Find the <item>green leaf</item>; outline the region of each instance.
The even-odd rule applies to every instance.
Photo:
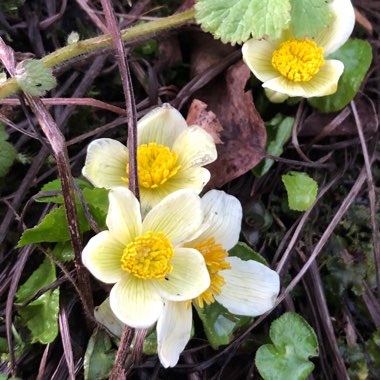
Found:
[[[28,244],[44,242],[62,242],[70,240],[70,236],[67,223],[65,209],[63,205],[54,209],[48,214],[45,217],[37,226],[24,231],[18,243],[19,248]],[[84,213],[78,212],[79,226],[82,233],[89,230],[90,228],[86,219],[85,220]]]
[[[18,244],[19,248],[28,244],[44,242],[65,242],[70,240],[70,237],[67,223],[65,210],[64,206],[59,206],[51,211],[37,226],[25,230],[20,239]],[[80,180],[79,184],[82,189],[84,198],[88,204],[90,211],[100,228],[105,228],[105,221],[108,209],[108,190],[101,188],[88,188],[88,183]],[[80,230],[81,234],[90,230],[90,226],[85,216],[83,207],[76,196],[76,203]],[[60,190],[60,184],[57,179],[44,186],[40,191],[45,191]],[[42,201],[61,203],[63,200],[62,196],[56,196],[52,197],[44,197]]]
[[[345,67],[343,73],[338,82],[338,89],[334,94],[323,97],[312,98],[308,99],[309,104],[317,109],[321,112],[336,112],[342,109],[351,102],[357,93],[372,61],[372,51],[371,46],[367,41],[355,39],[350,39],[339,49],[328,57],[328,59],[336,59],[342,61]]]
[[[8,353],[8,348],[7,339],[3,337],[0,337],[0,353]]]
[[[0,124],[0,177],[4,177],[8,172],[14,161],[17,155],[17,151],[16,150],[12,144],[6,141],[8,138],[8,134],[2,124]]]
[[[67,241],[65,242],[57,243],[51,252],[52,255],[59,261],[63,263],[66,262],[70,262],[74,260],[74,253],[71,241]]]
[[[105,228],[106,224],[105,222],[108,211],[109,205],[108,194],[108,190],[101,188],[85,188],[81,191],[83,192],[83,196],[88,205],[89,209],[95,220],[100,228]],[[80,206],[81,210],[82,208],[81,204]]]
[[[90,339],[87,347],[84,359],[84,380],[98,380],[107,379],[112,369],[116,354],[116,350],[112,349],[111,341],[107,333],[101,330],[96,330],[93,334]]]
[[[291,210],[301,211],[305,211],[312,205],[316,198],[318,190],[318,186],[317,182],[305,173],[292,171],[282,176],[282,180],[285,186],[288,196],[288,203]]]
[[[61,183],[60,179],[56,179],[49,182],[43,186],[40,190],[41,193],[46,192],[54,191],[58,191],[61,192]],[[48,203],[50,202],[58,204],[63,204],[64,202],[63,197],[62,195],[59,195],[55,196],[51,196],[41,197],[36,199],[37,202]],[[75,180],[78,185],[82,191],[86,188],[92,188],[92,187],[88,182],[83,180],[79,178],[75,178]]]
[[[306,378],[314,369],[314,364],[308,360],[309,356],[318,356],[318,343],[316,335],[311,326],[299,315],[295,313],[286,313],[271,324],[270,331],[270,337],[273,343],[264,345],[259,348],[256,353],[256,365],[261,376],[266,380],[301,380]]]
[[[265,36],[272,38],[278,38],[282,30],[286,28],[290,20],[290,0],[236,0],[232,2],[223,0],[198,0],[195,5],[196,13],[196,20],[201,26],[204,31],[212,33],[216,39],[220,39],[225,43],[230,43],[232,44],[245,42],[250,38],[261,38]]]
[[[237,329],[245,326],[253,321],[253,318],[244,316],[238,316],[231,313],[219,303],[215,301],[215,302],[209,305],[205,305],[203,309],[195,305],[195,308],[202,322],[206,336],[211,346],[215,349],[222,345],[226,345],[232,340],[233,334]]]
[[[238,242],[230,251],[229,249],[229,256],[234,256],[238,257],[243,260],[247,261],[248,260],[254,260],[259,262],[267,266],[268,266],[268,264],[264,257],[263,257],[258,253],[251,248],[246,244],[242,242]]]
[[[291,0],[291,18],[292,30],[296,38],[305,38],[303,37],[313,38],[317,36],[322,30],[330,25],[333,20],[333,15],[329,6],[329,1],[323,0]]]
[[[46,94],[46,92],[54,88],[57,84],[56,78],[54,77],[52,69],[47,67],[41,60],[28,59],[22,62],[17,66],[15,78],[16,78],[17,82],[23,91],[28,93],[33,96],[42,96]]]
[[[17,154],[16,150],[12,144],[6,141],[1,141],[0,139],[0,177],[4,177],[7,174],[15,159]]]
[[[156,329],[151,329],[153,330],[149,333],[147,335],[144,340],[143,347],[143,353],[147,355],[153,355],[157,354],[157,334]]]
[[[59,290],[59,288],[46,292],[41,296],[23,308],[19,310],[20,316],[31,332],[32,336],[32,343],[39,342],[43,344],[51,343],[58,335]],[[22,303],[28,299],[41,289],[56,280],[56,272],[54,264],[46,258],[43,262],[32,274],[28,279],[18,290],[16,294],[16,299],[18,303]]]
[[[277,114],[274,118],[267,123],[265,123],[267,134],[267,147],[266,149],[268,153],[274,156],[280,156],[283,152],[283,147],[288,141],[291,135],[294,122],[294,117],[285,117],[281,114]],[[255,167],[252,171],[256,176],[261,176],[265,174],[270,169],[274,162],[272,159],[264,159],[259,165]]]

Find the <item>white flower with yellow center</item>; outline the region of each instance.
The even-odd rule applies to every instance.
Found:
[[[313,39],[306,38],[298,39],[293,36],[291,27],[283,33],[281,38],[277,40],[262,39],[258,40],[252,39],[243,44],[242,51],[243,59],[255,76],[262,82],[268,96],[273,102],[282,102],[288,97],[318,97],[333,94],[337,89],[338,81],[344,69],[342,61],[326,58],[344,44],[351,34],[354,26],[355,20],[354,10],[350,0],[333,0],[330,4],[334,19],[331,25]]]
[[[238,241],[241,226],[242,212],[240,203],[236,198],[221,191],[211,190],[201,199],[205,216],[203,232],[185,246],[194,248],[204,256],[211,280],[210,286],[201,294],[192,300],[200,307],[212,303],[216,300],[234,314],[248,316],[256,316],[264,313],[272,308],[279,292],[279,277],[277,273],[261,263],[252,260],[244,261],[237,257],[228,257],[228,250],[234,247]],[[158,354],[163,367],[171,367],[176,365],[180,355],[190,338],[192,322],[192,309],[188,302],[173,302],[167,301],[157,324]]]
[[[155,206],[142,221],[139,203],[131,191],[125,188],[116,187],[109,192],[109,209],[106,221],[108,229],[94,236],[85,247],[82,254],[83,263],[96,278],[105,283],[115,284],[110,293],[110,307],[118,319],[129,326],[137,328],[145,328],[155,323],[158,319],[166,301],[184,301],[196,297],[210,286],[210,278],[203,255],[194,248],[185,247],[185,243],[198,233],[203,221],[203,211],[200,197],[191,190],[180,190],[171,194]]]
[[[164,104],[145,115],[138,123],[137,135],[138,139],[137,158],[141,203],[145,210],[148,210],[169,194],[180,189],[191,189],[199,194],[210,178],[210,173],[203,166],[215,161],[217,156],[215,145],[211,135],[198,126],[188,126],[185,120],[179,112],[168,104]],[[129,159],[128,148],[117,140],[102,138],[91,142],[88,148],[85,165],[82,172],[85,177],[89,179],[94,186],[110,189],[117,186],[128,187]]]

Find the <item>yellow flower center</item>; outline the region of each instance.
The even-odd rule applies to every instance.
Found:
[[[173,268],[170,264],[170,261],[174,253],[173,248],[168,238],[162,232],[154,233],[150,231],[144,235],[136,237],[132,242],[130,242],[124,250],[121,260],[121,269],[139,278],[144,279],[163,279],[167,273],[171,272]]]
[[[324,62],[323,53],[323,49],[318,47],[315,42],[307,39],[300,40],[292,39],[282,43],[278,49],[273,52],[272,59],[272,64],[274,68],[278,70],[281,74],[283,76],[294,82],[305,82],[310,81],[315,74],[317,74]]]
[[[206,241],[195,245],[193,248],[197,249],[204,257],[206,264],[210,277],[210,284],[209,288],[200,295],[194,299],[194,303],[195,301],[199,307],[203,308],[205,303],[210,304],[215,301],[214,295],[219,295],[221,292],[221,288],[224,284],[224,278],[218,273],[224,269],[230,269],[230,264],[224,260],[228,257],[228,252],[224,250],[221,244],[216,244],[214,238],[211,238]]]
[[[153,189],[158,187],[163,184],[177,173],[181,166],[177,164],[177,152],[171,152],[168,147],[154,143],[150,143],[148,144],[144,144],[138,147],[137,152],[138,175],[140,187],[149,188]],[[128,182],[129,168],[127,164],[126,170],[127,176],[122,178],[124,181]]]

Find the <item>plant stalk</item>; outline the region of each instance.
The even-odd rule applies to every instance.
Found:
[[[180,26],[194,20],[195,9],[193,9],[160,19],[137,25],[121,31],[121,37],[124,42],[130,42],[137,39],[151,37],[159,32]],[[108,47],[112,46],[112,39],[111,35],[108,34],[88,39],[69,45],[57,50],[41,59],[41,60],[47,67],[52,68],[69,60],[77,57],[86,54]],[[6,98],[20,90],[20,88],[15,78],[11,78],[0,85],[0,99]]]

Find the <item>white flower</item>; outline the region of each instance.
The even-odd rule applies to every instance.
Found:
[[[211,136],[198,126],[188,126],[182,115],[168,104],[164,104],[145,115],[138,123],[138,141],[137,156],[141,203],[144,208],[144,212],[152,207],[169,194],[180,189],[191,189],[199,194],[210,178],[210,172],[202,166],[212,163],[217,157],[215,145]],[[89,143],[85,165],[82,172],[85,177],[89,179],[94,186],[110,189],[117,186],[128,187],[129,157],[128,148],[117,140],[102,138]]]
[[[209,288],[193,300],[202,308],[205,303],[210,304],[216,300],[234,314],[249,316],[256,316],[264,313],[272,308],[279,292],[279,277],[277,273],[261,263],[252,260],[244,261],[236,257],[228,257],[227,250],[231,249],[238,241],[241,226],[242,212],[240,202],[235,198],[220,191],[213,190],[207,193],[202,199],[205,218],[203,232],[190,242],[186,243],[186,247],[192,247],[203,254],[210,275],[211,281]],[[171,367],[176,365],[180,355],[190,338],[192,319],[192,308],[185,302],[174,302],[166,301],[163,311],[158,320],[157,327],[158,353],[160,360],[164,367]]]
[[[242,46],[243,59],[255,76],[262,82],[268,96],[273,102],[282,102],[288,97],[302,97],[306,98],[324,96],[336,92],[339,79],[345,67],[341,61],[326,58],[344,44],[352,32],[355,21],[354,10],[350,0],[333,0],[330,4],[334,19],[331,25],[313,39],[306,38],[298,39],[294,37],[290,28],[283,33],[280,39],[276,40],[263,39],[257,40],[251,39]]]
[[[203,219],[202,205],[199,196],[191,190],[180,190],[171,194],[151,209],[143,221],[140,212],[140,206],[132,192],[125,188],[116,187],[109,192],[109,209],[106,221],[109,230],[99,233],[90,240],[84,249],[82,255],[83,263],[96,278],[106,283],[115,284],[110,293],[110,307],[117,318],[127,325],[137,328],[145,328],[155,323],[162,312],[165,300],[176,301],[184,301],[196,297],[209,287],[210,279],[203,255],[193,248],[183,246],[200,230]]]

